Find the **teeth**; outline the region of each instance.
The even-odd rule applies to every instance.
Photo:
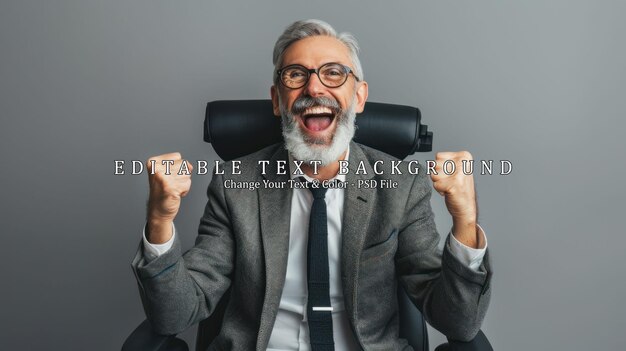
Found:
[[[329,108],[325,107],[314,107],[306,109],[303,115],[318,114],[332,114],[332,112]]]

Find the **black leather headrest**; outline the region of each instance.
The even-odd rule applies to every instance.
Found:
[[[216,152],[220,158],[227,161],[252,153],[272,144],[282,141],[280,118],[273,115],[271,100],[224,100],[211,102],[207,104],[204,126],[204,140],[212,144]],[[367,102],[363,113],[357,115],[356,122],[357,128],[354,141],[368,146],[402,159],[416,152],[426,152],[432,150],[432,132],[428,131],[427,126],[421,124],[421,115],[419,109],[409,106],[379,103]]]

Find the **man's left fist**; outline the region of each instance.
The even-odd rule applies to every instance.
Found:
[[[436,165],[435,170],[437,174],[431,173],[431,177],[434,189],[440,194],[445,197],[445,203],[448,211],[452,216],[455,224],[470,225],[476,225],[477,209],[474,182],[472,174],[466,175],[463,171],[463,159],[466,163],[473,159],[472,155],[467,151],[460,152],[440,152],[436,154]],[[452,172],[453,168],[452,163],[454,163],[454,172]],[[451,174],[445,174],[445,170]]]

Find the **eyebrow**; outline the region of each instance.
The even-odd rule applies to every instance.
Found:
[[[344,65],[354,71],[354,70],[351,66],[351,64],[348,64],[337,61],[328,61],[323,63],[317,67],[310,68],[307,66],[300,63],[294,63],[285,65],[283,62],[283,65],[278,69],[286,68],[284,67],[292,66],[296,65],[304,67],[308,69],[317,69],[323,66],[324,65],[331,63],[335,63]]]

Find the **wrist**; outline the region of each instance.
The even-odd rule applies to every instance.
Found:
[[[477,249],[481,247],[482,243],[480,239],[476,221],[475,220],[467,219],[462,220],[456,219],[453,222],[452,233],[457,240],[463,244],[469,247]]]
[[[146,239],[152,244],[162,244],[170,240],[173,234],[172,228],[173,226],[173,219],[153,218],[149,218],[146,225]]]
[[[477,220],[476,215],[472,214],[467,214],[469,215],[464,215],[452,216],[453,225],[455,226],[462,227],[475,227],[477,223]]]

